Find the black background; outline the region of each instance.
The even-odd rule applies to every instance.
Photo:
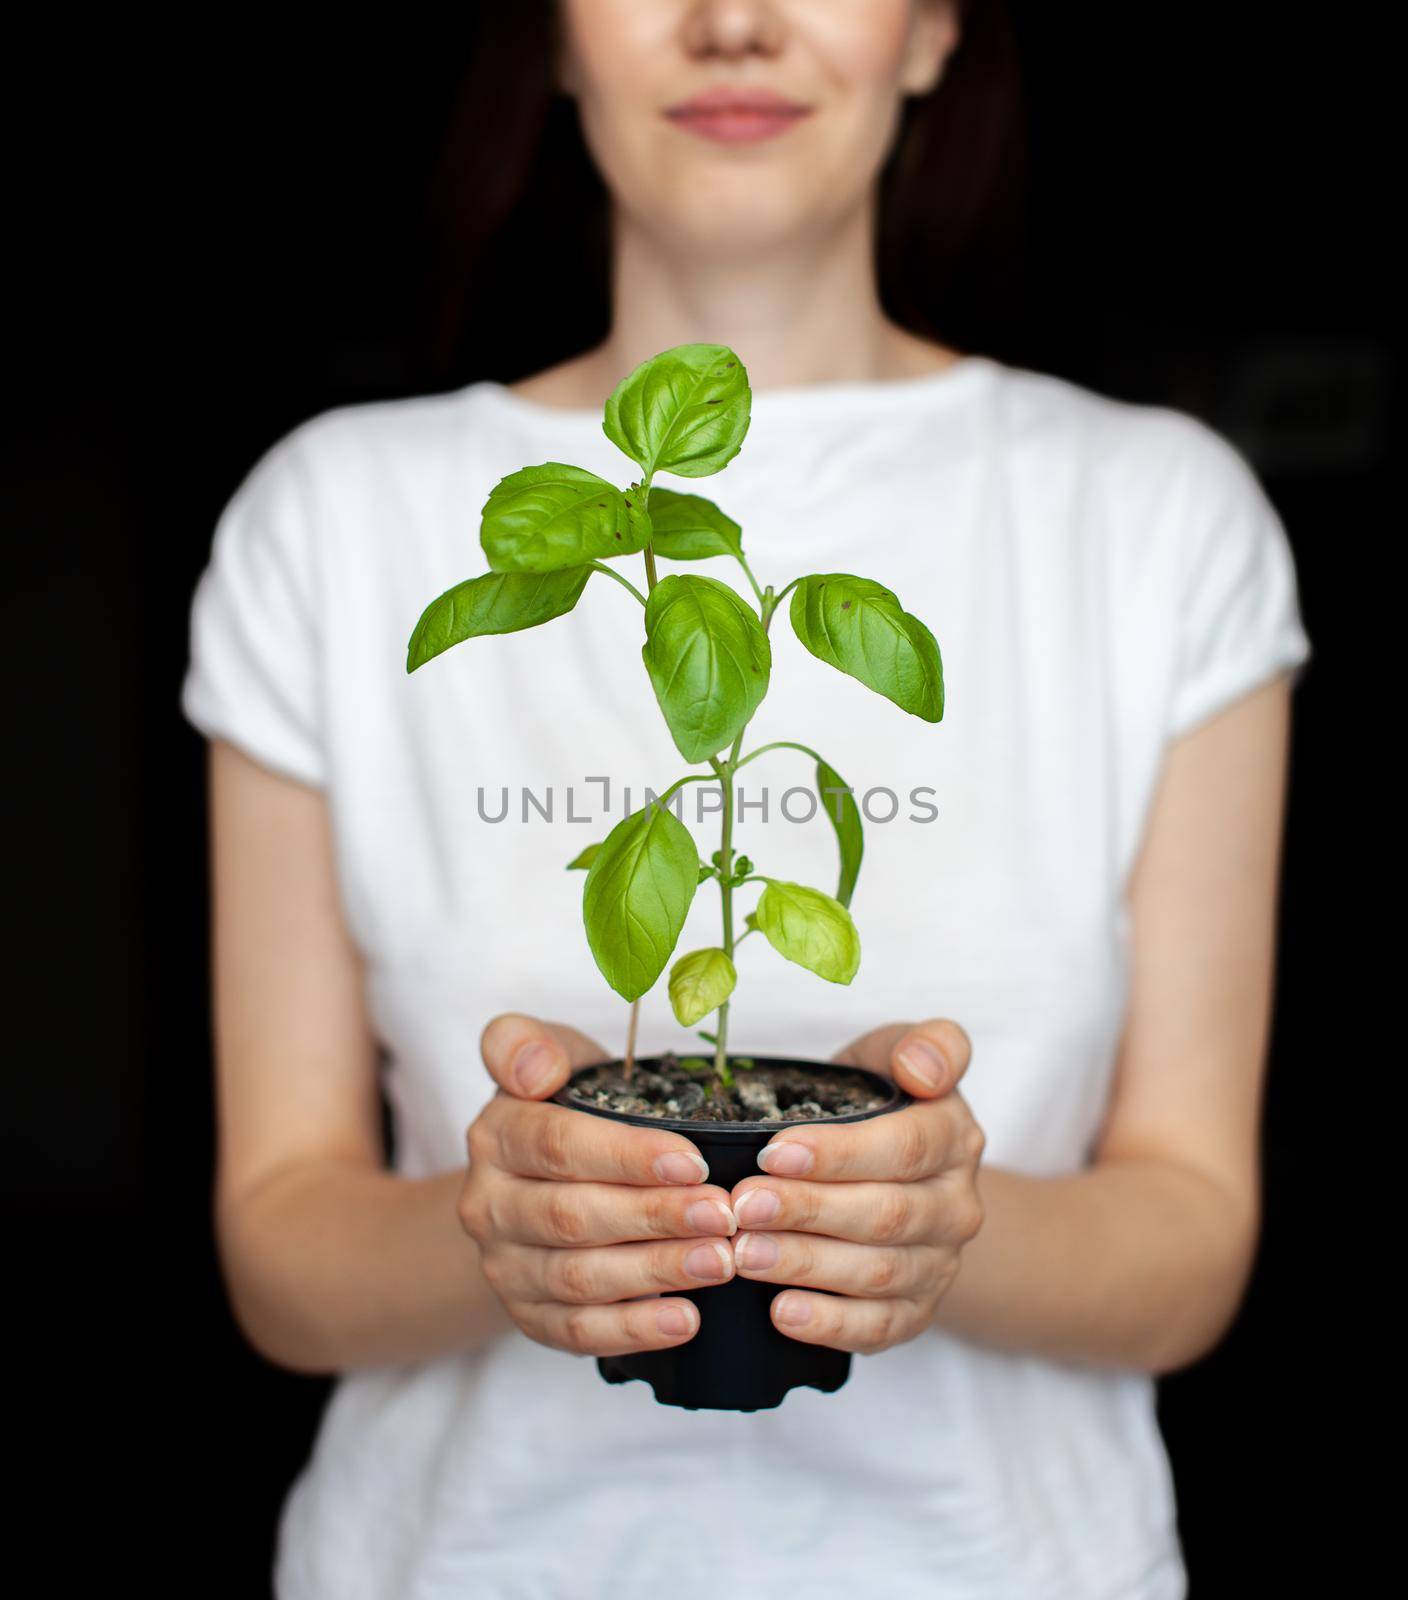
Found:
[[[259,452],[297,421],[332,405],[425,388],[418,341],[424,241],[420,200],[475,22],[471,6],[456,17],[305,37],[259,31],[243,13],[205,17],[199,43],[170,23],[35,39],[13,59],[27,96],[10,114],[12,310],[5,630],[15,763],[9,780],[12,917],[25,957],[8,1007],[20,1024],[8,1076],[3,1172],[17,1412],[34,1404],[36,1427],[12,1439],[34,1512],[19,1527],[46,1549],[51,1588],[66,1593],[83,1572],[147,1576],[149,1592],[263,1594],[277,1507],[308,1449],[325,1388],[269,1369],[242,1346],[223,1305],[208,1223],[211,1126],[200,742],[177,714],[190,594],[221,507]],[[1254,1287],[1234,1333],[1210,1359],[1164,1384],[1162,1405],[1195,1595],[1258,1593],[1293,1580],[1349,1591],[1378,1521],[1350,1425],[1380,1422],[1381,1302],[1396,1286],[1370,1265],[1371,1148],[1391,1059],[1364,1018],[1379,978],[1366,925],[1346,898],[1355,882],[1381,894],[1386,861],[1371,857],[1380,766],[1401,721],[1364,652],[1383,626],[1369,614],[1393,595],[1388,441],[1399,401],[1384,217],[1398,207],[1386,170],[1382,42],[1345,7],[1332,16],[1259,3],[1209,9],[1027,3],[1016,7],[1032,115],[1032,212],[1024,289],[993,352],[1131,399],[1173,404],[1202,416],[1247,450],[1288,524],[1315,659],[1298,694],[1279,984],[1267,1120],[1267,1224]]]

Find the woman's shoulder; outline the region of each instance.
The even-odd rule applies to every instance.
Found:
[[[433,551],[445,545],[447,527],[461,528],[466,515],[476,516],[489,486],[519,461],[503,464],[518,446],[504,436],[486,383],[478,382],[453,390],[339,404],[314,412],[276,435],[250,462],[225,503],[215,543],[261,543],[297,552],[310,569],[342,567],[349,581],[377,583],[387,564],[405,562],[415,550]]]
[[[330,406],[285,429],[254,458],[226,500],[213,531],[210,554],[191,601],[191,661],[181,694],[187,719],[208,736],[227,738],[275,769],[315,785],[327,778],[327,683],[353,679],[369,641],[389,635],[386,660],[396,660],[398,647],[426,599],[462,575],[465,522],[479,504],[479,452],[465,447],[480,435],[468,413],[475,386],[458,391]],[[325,664],[337,654],[341,679]]]
[[[439,465],[460,459],[466,439],[474,437],[470,418],[487,384],[475,383],[455,390],[337,404],[318,411],[280,432],[251,465],[248,475],[271,479],[302,475],[311,486],[332,493],[364,485],[369,475],[383,474],[420,476]]]
[[[1171,404],[1123,399],[1063,376],[1033,368],[991,362],[994,373],[992,412],[1003,446],[1015,454],[1044,459],[1078,475],[1084,485],[1139,502],[1153,498],[1166,505],[1171,495],[1189,503],[1210,496],[1259,493],[1253,466],[1240,447],[1208,420]]]
[[[1208,421],[1176,407],[1122,400],[1051,374],[1006,367],[996,386],[1002,441],[1020,486],[1015,498],[1045,540],[1055,516],[1068,531],[1072,547],[1097,557],[1085,567],[1118,598],[1110,616],[1123,642],[1124,683],[1154,682],[1169,733],[1180,733],[1273,672],[1304,663],[1310,650],[1300,617],[1294,558],[1286,529],[1251,460],[1235,442]]]

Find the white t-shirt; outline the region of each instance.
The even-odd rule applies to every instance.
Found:
[[[975,1044],[964,1091],[988,1136],[986,1162],[1038,1175],[1085,1165],[1103,1119],[1127,995],[1125,888],[1168,741],[1308,655],[1286,536],[1248,465],[1220,436],[1180,412],[1115,402],[1063,381],[974,356],[923,378],[761,391],[742,453],[719,477],[672,484],[709,495],[741,523],[754,572],[778,588],[802,572],[852,572],[882,581],[937,634],[945,664],[948,710],[937,727],[912,718],[807,654],[779,614],[771,688],[745,744],[792,739],[817,748],[868,803],[867,851],[853,905],[865,952],[854,984],[834,987],[783,961],[760,939],[743,946],[730,1041],[740,1050],[822,1058],[877,1023],[942,1015],[960,1020]],[[452,393],[336,408],[295,427],[257,462],[225,508],[197,595],[183,709],[194,725],[328,794],[346,917],[365,962],[370,1009],[386,1051],[397,1170],[419,1176],[459,1165],[465,1129],[491,1092],[476,1046],[485,1020],[508,1008],[573,1022],[618,1052],[627,1014],[596,971],[582,934],[582,876],[563,867],[586,844],[682,772],[641,662],[640,606],[608,578],[593,576],[573,615],[525,633],[468,641],[408,679],[405,643],[427,600],[486,566],[476,540],[481,504],[499,477],[530,462],[575,462],[624,485],[638,473],[603,436],[597,411],[561,411],[480,381]],[[608,1388],[593,1365],[509,1334],[481,1353],[343,1376],[282,1520],[277,1567],[280,1600],[437,1600],[473,1596],[630,1600],[740,1593],[1001,1600],[1167,1600],[1185,1591],[1168,1469],[1148,1377],[994,1353],[935,1330],[884,1354],[859,1359],[838,1394],[798,1390],[770,1413],[693,1413],[657,1405],[643,1383]],[[747,768],[737,845],[767,874],[834,889],[836,846],[825,817],[806,818],[810,762],[781,750]],[[682,1045],[660,984],[643,1005],[642,1049]],[[717,892],[704,885],[679,950],[718,943]],[[671,569],[744,580],[724,558]],[[713,818],[696,832],[705,856],[718,845]]]

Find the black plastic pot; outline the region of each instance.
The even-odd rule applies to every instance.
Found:
[[[682,1293],[699,1307],[700,1327],[693,1339],[676,1348],[598,1359],[598,1370],[608,1383],[624,1383],[638,1378],[650,1384],[659,1403],[692,1409],[752,1411],[777,1407],[792,1388],[807,1386],[829,1393],[838,1390],[850,1376],[850,1353],[792,1340],[777,1331],[770,1320],[770,1303],[784,1286],[736,1277],[725,1284]],[[721,1123],[661,1118],[606,1110],[573,1099],[571,1081],[552,1098],[560,1105],[614,1120],[681,1133],[697,1147],[709,1167],[709,1182],[729,1190],[744,1178],[761,1174],[756,1155],[779,1130],[809,1125],[804,1122]],[[874,1111],[812,1120],[817,1124],[850,1123],[889,1113],[910,1104],[910,1097],[885,1077],[864,1073],[888,1099]],[[756,1066],[796,1067],[813,1073],[837,1070],[827,1064],[782,1058],[752,1057]],[[658,1058],[643,1058],[638,1065],[653,1069]]]

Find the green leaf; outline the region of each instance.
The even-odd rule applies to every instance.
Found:
[[[727,953],[719,948],[707,948],[692,952],[675,963],[670,974],[668,986],[669,998],[676,1018],[682,1026],[691,1026],[719,1007],[732,993],[737,981],[736,968]]]
[[[807,576],[793,593],[789,618],[799,639],[810,652],[925,721],[938,722],[943,716],[944,694],[941,654],[933,635],[919,619],[904,611],[893,593],[874,581],[845,574]]]
[[[816,780],[820,801],[836,833],[840,855],[840,874],[836,898],[845,908],[850,906],[863,855],[863,831],[861,815],[853,794],[840,776],[826,762],[818,761],[816,768]]]
[[[590,866],[584,888],[583,909],[588,942],[597,965],[613,989],[629,1002],[640,998],[657,980],[674,950],[698,885],[698,852],[688,829],[666,808],[653,803],[620,822],[601,844]]]
[[[700,496],[680,493],[664,488],[654,488],[648,501],[655,554],[666,559],[681,561],[699,560],[721,555],[737,557],[741,555],[741,528],[712,502]]]
[[[778,954],[829,981],[849,985],[859,968],[861,952],[859,936],[848,910],[837,900],[811,887],[769,879],[756,907],[757,925]]]
[[[507,633],[537,626],[573,610],[591,573],[590,567],[577,567],[547,574],[489,573],[454,586],[429,604],[416,625],[408,644],[407,673],[414,671],[455,644],[471,637]]]
[[[698,871],[699,871],[698,882],[702,884],[707,879],[717,876],[717,870],[714,866],[706,864],[700,861]]]
[[[749,720],[767,692],[771,662],[771,648],[757,616],[730,587],[713,579],[695,575],[668,575],[649,594],[645,617],[647,640],[641,652],[666,721],[681,755],[689,762],[703,761],[729,745]]]
[[[605,435],[650,476],[661,470],[687,477],[700,477],[720,471],[738,452],[749,426],[751,397],[746,371],[734,352],[721,345],[688,343],[663,352],[640,365],[616,389],[607,401],[604,424]]]
[[[588,869],[603,846],[598,842],[586,846],[572,861],[567,864],[567,870]]]
[[[499,481],[483,506],[480,541],[492,569],[497,572],[551,572],[642,550],[650,540],[650,523],[638,499],[584,469],[555,462],[523,468]]]

